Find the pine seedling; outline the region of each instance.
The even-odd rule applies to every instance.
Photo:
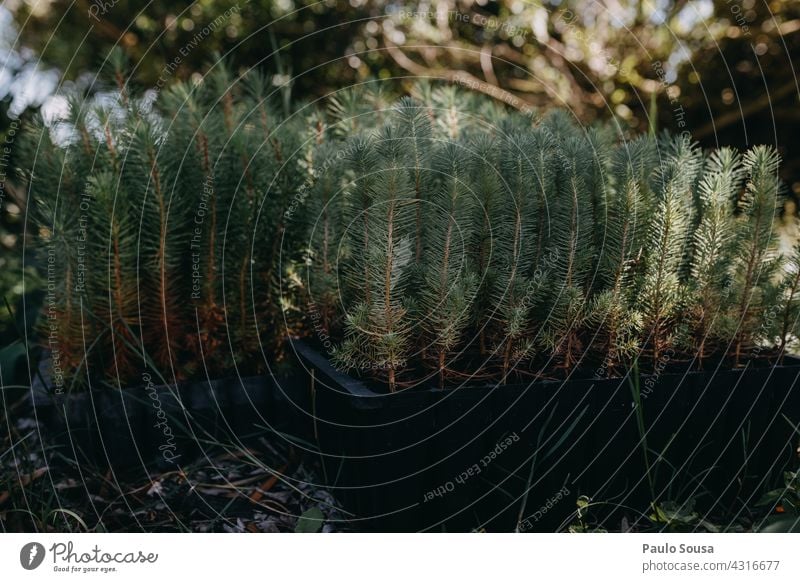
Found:
[[[604,127],[600,126],[593,126],[586,131],[584,139],[586,143],[585,149],[588,155],[583,164],[584,186],[587,194],[593,227],[592,236],[592,244],[594,249],[598,250],[602,248],[604,234],[607,228],[606,222],[608,215],[607,203],[609,196],[605,190],[606,174],[609,170],[610,154],[613,150],[615,136]],[[592,258],[594,272],[599,264],[600,253],[596,252]]]
[[[425,251],[424,283],[420,296],[420,304],[425,332],[425,346],[434,354],[440,387],[445,385],[446,364],[451,352],[460,341],[463,332],[470,319],[472,303],[477,285],[477,277],[470,262],[469,243],[472,238],[474,197],[468,182],[469,172],[466,163],[470,158],[459,143],[448,143],[437,148],[434,155],[434,171],[438,177],[438,185],[432,198],[425,229],[427,245]]]
[[[501,194],[502,201],[498,206],[497,218],[493,222],[493,227],[497,233],[497,276],[493,295],[495,306],[493,316],[497,324],[496,352],[501,355],[502,381],[506,381],[509,373],[520,361],[533,355],[533,340],[528,334],[532,308],[539,298],[529,284],[528,276],[532,272],[536,237],[536,205],[535,186],[537,178],[530,156],[538,145],[531,135],[517,134],[507,137],[501,142],[499,166],[503,180]]]
[[[125,108],[129,107],[130,96],[127,82],[129,65],[127,56],[121,46],[116,46],[108,53],[108,58],[106,63],[110,70],[111,76],[118,93],[120,104]]]
[[[253,276],[255,239],[254,230],[258,215],[257,199],[260,191],[267,187],[267,178],[273,174],[275,167],[271,144],[259,127],[260,110],[263,105],[258,99],[253,100],[248,96],[236,101],[233,111],[235,122],[232,132],[228,134],[219,159],[216,163],[216,171],[224,175],[238,176],[238,180],[222,181],[218,188],[220,199],[226,202],[221,208],[220,219],[221,258],[220,265],[226,334],[231,342],[230,351],[237,367],[247,361],[249,355],[259,350],[259,338],[253,306],[256,293]]]
[[[396,391],[398,371],[406,367],[412,328],[406,316],[408,309],[402,284],[406,272],[413,260],[414,191],[405,166],[405,140],[393,126],[386,126],[379,134],[374,145],[378,159],[378,170],[371,184],[371,204],[366,211],[368,244],[365,264],[364,298],[347,316],[345,323],[345,340],[335,359],[345,369],[374,367],[385,374],[390,391]],[[354,277],[362,278],[362,270],[356,267]]]
[[[478,98],[474,110],[473,124],[466,129],[474,134],[488,134],[490,136],[495,136],[503,125],[504,121],[510,117],[514,119],[518,128],[530,130],[532,127],[532,120],[536,118],[536,113],[532,110],[525,114],[511,112],[500,103],[495,100],[487,98]]]
[[[32,201],[29,213],[38,231],[36,248],[44,265],[48,288],[38,326],[44,346],[50,350],[54,371],[59,367],[63,372],[63,383],[71,386],[83,384],[85,380],[83,319],[81,315],[81,296],[83,284],[79,278],[85,276],[85,271],[79,274],[76,240],[81,233],[79,219],[74,209],[79,206],[86,185],[68,161],[72,152],[53,143],[50,132],[41,118],[37,116],[18,139],[19,157],[30,161],[31,166],[20,170],[21,177],[26,185],[28,198]],[[76,135],[73,143],[79,143]]]
[[[728,304],[729,265],[732,259],[734,230],[733,201],[740,188],[743,175],[740,155],[731,148],[723,148],[713,153],[707,162],[707,166],[698,188],[700,208],[700,219],[694,234],[690,284],[691,300],[689,315],[691,320],[693,346],[700,369],[709,350],[707,346],[726,341],[723,333],[726,308]]]
[[[604,189],[607,213],[599,261],[600,283],[604,283],[590,310],[593,324],[597,326],[597,340],[603,352],[603,367],[606,375],[613,375],[624,360],[633,356],[640,347],[639,342],[642,320],[641,315],[633,306],[629,291],[634,282],[636,264],[644,249],[652,208],[643,191],[643,183],[652,165],[653,149],[649,138],[640,138],[634,141],[623,143],[613,151]]]
[[[263,340],[258,327],[280,326],[295,334],[297,310],[293,302],[295,294],[291,288],[294,278],[292,265],[301,260],[301,245],[305,244],[307,194],[320,161],[317,152],[327,141],[329,130],[324,114],[316,110],[309,116],[297,116],[291,121],[282,121],[262,93],[254,92],[265,82],[259,73],[250,72],[243,78],[240,92],[238,82],[231,92],[235,97],[232,110],[233,127],[228,134],[221,161],[227,161],[229,169],[224,175],[239,178],[228,182],[229,191],[224,191],[226,218],[223,232],[225,269],[226,317],[231,336],[236,340],[231,349],[240,361],[247,361],[249,355],[260,349]],[[280,357],[282,346],[281,338],[271,334],[267,346]]]
[[[88,286],[87,308],[93,311],[92,316],[100,325],[100,336],[110,337],[110,341],[100,341],[98,352],[102,354],[102,371],[107,378],[114,381],[131,377],[141,362],[135,350],[138,340],[132,333],[137,326],[138,300],[136,274],[136,252],[137,226],[128,192],[119,186],[119,174],[104,172],[88,178],[87,193],[92,200],[88,206],[89,224],[86,244],[87,250],[95,259],[94,279]]]
[[[583,137],[584,130],[576,125],[574,117],[567,111],[559,109],[555,109],[548,112],[540,122],[539,127],[547,132],[550,137],[559,141],[559,143],[563,143],[566,139]],[[517,120],[517,116],[515,115],[510,117],[511,121]]]
[[[759,326],[758,319],[766,306],[762,300],[764,285],[768,283],[777,266],[776,261],[772,260],[775,251],[776,239],[773,222],[779,205],[780,183],[778,172],[780,157],[776,150],[768,146],[755,146],[744,155],[744,166],[746,173],[746,186],[738,201],[739,214],[735,223],[734,245],[736,249],[731,267],[733,278],[733,297],[735,301],[733,316],[737,327],[734,336],[732,353],[736,366],[740,365],[743,349],[757,340]]]
[[[489,321],[493,307],[492,294],[496,284],[496,268],[499,250],[495,238],[499,233],[495,231],[499,225],[494,223],[494,217],[499,216],[502,202],[501,191],[501,177],[498,170],[497,141],[494,137],[481,133],[474,136],[474,145],[469,160],[469,176],[472,192],[476,199],[472,231],[474,235],[473,250],[470,254],[473,258],[476,273],[480,277],[473,306],[474,319],[473,326],[477,328],[479,353],[482,358],[487,355],[487,336],[490,332]]]
[[[341,164],[336,163],[339,150],[335,144],[326,144],[319,149],[317,156],[318,164],[309,193],[308,214],[309,249],[307,258],[309,299],[314,313],[318,315],[322,331],[329,336],[333,332],[332,327],[338,327],[339,322],[335,321],[340,294],[338,272],[342,241],[347,227],[343,168]],[[349,228],[358,228],[351,224]]]
[[[135,242],[136,238],[135,224],[130,219],[131,212],[130,199],[122,182],[120,150],[124,150],[126,133],[118,122],[119,118],[125,119],[124,109],[116,112],[109,108],[98,108],[90,111],[90,116],[98,125],[95,131],[98,139],[92,158],[94,173],[88,175],[80,209],[78,255],[84,254],[85,280],[82,305],[90,342],[95,344],[86,363],[90,374],[116,384],[120,378],[126,378],[135,373],[139,360],[134,347],[137,341],[132,328],[136,323],[137,303]]]
[[[122,181],[137,202],[140,212],[138,256],[137,265],[139,281],[140,326],[145,346],[159,370],[172,372],[167,376],[179,380],[185,378],[185,371],[175,366],[179,353],[186,348],[186,324],[181,306],[187,300],[180,287],[183,258],[190,239],[186,225],[191,219],[187,214],[187,203],[178,198],[179,191],[168,189],[165,172],[165,158],[169,152],[162,148],[162,134],[156,126],[146,121],[139,121],[132,130],[131,142],[123,169]]]
[[[224,313],[221,276],[224,212],[229,206],[232,191],[237,183],[218,179],[220,175],[226,175],[230,162],[226,154],[226,137],[231,129],[233,112],[232,97],[227,84],[219,75],[212,75],[208,82],[220,92],[191,91],[185,84],[176,87],[183,98],[181,113],[176,121],[184,127],[183,136],[189,141],[178,141],[178,135],[173,135],[164,152],[171,165],[177,163],[170,153],[173,147],[183,153],[180,165],[188,157],[194,157],[197,161],[191,165],[199,168],[199,173],[186,179],[200,183],[195,186],[196,190],[183,192],[184,198],[195,209],[193,242],[190,246],[200,255],[200,273],[202,277],[200,300],[196,302],[198,332],[195,341],[188,340],[196,358],[210,374],[216,375],[227,366],[223,356],[226,351]],[[216,100],[212,95],[220,95]]]
[[[533,231],[535,238],[530,244],[534,245],[532,258],[534,270],[529,270],[527,275],[531,276],[536,269],[541,270],[543,264],[546,269],[555,262],[556,256],[546,256],[547,247],[554,231],[553,210],[552,205],[558,197],[557,183],[559,179],[558,142],[546,127],[536,130],[527,130],[530,137],[530,148],[526,153],[528,163],[532,172],[533,180],[531,184],[532,196],[527,212],[533,217]]]
[[[202,104],[206,110],[221,110],[224,126],[229,134],[233,131],[236,121],[236,114],[235,110],[237,100],[236,92],[239,88],[235,77],[228,64],[220,55],[216,54],[205,80],[209,87],[209,91],[203,91],[199,94],[207,99]]]
[[[372,113],[371,117],[372,121],[369,128],[373,130],[377,130],[392,119],[393,107],[397,99],[396,95],[392,92],[386,83],[374,83],[369,85],[364,93],[365,102],[369,107]]]
[[[583,346],[580,330],[588,314],[587,279],[594,253],[592,241],[594,231],[592,203],[587,186],[594,178],[594,170],[590,164],[580,164],[592,158],[590,144],[581,137],[571,137],[565,141],[559,153],[560,162],[563,166],[557,179],[559,192],[552,202],[552,232],[549,249],[554,258],[550,276],[551,281],[548,318],[545,324],[544,340],[546,345],[560,360],[560,365],[567,373],[578,363]]]
[[[299,155],[308,145],[304,137],[307,127],[303,118],[295,118],[281,123],[272,134],[275,169],[268,177],[268,184],[260,189],[256,202],[257,219],[253,231],[255,269],[253,288],[258,292],[254,302],[254,312],[258,314],[260,330],[284,329],[291,333],[291,329],[287,329],[287,318],[293,315],[291,293],[282,287],[282,281],[290,279],[292,266],[303,259],[303,249],[307,242],[301,214],[306,204],[305,194],[309,177],[308,171],[298,159]],[[278,334],[269,334],[268,350],[280,353],[284,339]],[[297,325],[292,319],[291,326]]]
[[[272,330],[284,329],[291,334],[304,313],[293,308],[292,303],[295,293],[283,285],[283,280],[291,280],[293,265],[301,261],[307,238],[302,216],[307,202],[307,193],[312,177],[298,158],[309,157],[301,153],[317,146],[317,139],[308,140],[307,136],[318,128],[309,127],[306,119],[296,116],[289,120],[279,121],[269,134],[257,133],[253,143],[256,149],[251,155],[253,170],[255,197],[253,210],[255,215],[249,233],[252,249],[252,311],[262,335],[261,340],[267,349],[280,356],[284,338]]]
[[[428,166],[432,143],[432,130],[430,120],[424,107],[410,98],[402,98],[392,112],[393,121],[399,130],[399,134],[404,141],[406,155],[404,162],[407,167],[414,187],[415,209],[414,256],[416,264],[423,260],[423,213],[426,203],[430,197],[426,187],[431,182],[431,178]]]
[[[658,169],[653,188],[657,196],[656,209],[650,225],[648,240],[648,255],[641,286],[641,308],[644,325],[652,351],[654,367],[674,339],[675,319],[685,293],[685,286],[680,276],[684,256],[690,217],[688,211],[691,201],[691,184],[699,165],[698,152],[687,139],[678,138],[665,144],[664,159]]]
[[[373,204],[374,184],[378,174],[378,157],[372,136],[356,136],[347,142],[344,158],[346,177],[350,179],[346,187],[348,202],[346,206],[347,236],[346,244],[352,252],[348,275],[345,279],[348,297],[356,297],[368,304],[372,300],[368,283],[369,279],[370,219],[370,210]]]

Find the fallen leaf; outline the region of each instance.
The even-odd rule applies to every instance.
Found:
[[[324,516],[321,510],[316,507],[312,507],[304,512],[300,517],[295,528],[295,533],[317,533],[323,525]]]

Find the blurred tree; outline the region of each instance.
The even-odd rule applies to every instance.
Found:
[[[361,26],[359,19],[369,15],[360,2],[297,0],[179,0],[143,4],[129,0],[39,0],[19,4],[14,14],[20,33],[20,43],[35,50],[43,62],[61,68],[65,79],[81,81],[85,85],[91,84],[91,77],[86,74],[102,67],[109,57],[112,47],[121,46],[133,64],[132,79],[145,86],[155,86],[160,80],[186,79],[196,72],[205,70],[214,55],[232,53],[237,64],[244,66],[264,65],[276,75],[274,83],[281,83],[289,76],[297,76],[294,83],[299,94],[320,93],[324,88],[352,83],[357,72],[346,63],[346,48]],[[280,63],[270,55],[280,46]],[[335,62],[322,67],[329,59]]]
[[[777,144],[788,161],[783,174],[800,194],[800,155],[797,77],[792,58],[800,56],[800,3],[790,0],[664,0],[655,3],[632,0],[606,0],[592,3],[578,0],[551,0],[543,3],[525,0],[428,0],[387,5],[387,18],[363,23],[360,36],[350,47],[363,61],[361,76],[389,76],[399,69],[408,75],[434,77],[464,84],[522,107],[567,106],[584,122],[599,117],[617,116],[634,126],[649,127],[651,111],[657,112],[657,126],[679,133],[688,131],[705,146],[732,145],[742,147],[756,143]]]
[[[567,106],[583,121],[615,115],[644,130],[650,123],[649,112],[657,110],[658,126],[678,132],[689,131],[705,145],[777,143],[789,161],[784,170],[800,192],[800,157],[795,139],[800,118],[797,113],[798,84],[791,57],[800,55],[800,4],[794,0],[605,0],[596,3],[579,0],[413,0],[394,2],[386,0],[207,0],[141,4],[127,0],[41,0],[19,4],[15,12],[22,44],[32,47],[44,62],[62,69],[67,78],[85,80],[85,72],[95,70],[106,60],[112,46],[120,45],[134,64],[134,79],[146,85],[155,86],[164,76],[184,78],[204,69],[214,54],[230,52],[239,66],[266,65],[277,86],[291,78],[294,96],[311,97],[370,78],[404,77],[407,90],[414,77],[432,77],[463,84],[518,106]],[[279,58],[273,58],[273,47],[280,46]]]

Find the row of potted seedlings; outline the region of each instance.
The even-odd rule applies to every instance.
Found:
[[[741,504],[779,478],[790,457],[798,414],[794,361],[786,355],[796,340],[800,252],[779,253],[775,219],[782,195],[776,150],[762,145],[743,153],[727,148],[707,153],[683,136],[632,136],[611,125],[579,126],[563,111],[527,116],[449,87],[417,86],[414,97],[388,103],[382,92],[342,92],[321,108],[301,106],[289,116],[276,116],[259,75],[236,76],[221,68],[198,86],[177,85],[159,99],[157,111],[145,112],[123,86],[110,107],[88,109],[76,101],[61,133],[42,125],[30,132],[28,183],[52,290],[45,302],[41,331],[49,352],[49,393],[70,391],[85,399],[108,399],[107,409],[128,411],[123,392],[151,415],[156,408],[144,397],[142,373],[160,379],[159,406],[166,397],[195,441],[215,430],[278,426],[315,438],[326,477],[365,528],[400,530],[439,529],[554,529],[568,519],[578,495],[611,496],[638,508],[684,494],[709,498],[708,512]],[[292,381],[275,381],[275,365],[298,356],[302,365]],[[551,511],[534,513],[559,491],[570,491]],[[133,442],[152,431],[149,418]],[[212,430],[199,411],[212,410]]]
[[[698,506],[711,513],[749,507],[757,493],[782,480],[781,468],[796,461],[797,369],[786,353],[796,339],[798,307],[798,249],[779,254],[775,217],[783,202],[776,150],[760,145],[743,154],[729,148],[706,153],[685,137],[620,135],[612,126],[580,127],[558,110],[541,118],[497,112],[486,104],[444,88],[436,97],[399,101],[393,109],[366,116],[356,108],[347,118],[362,119],[362,129],[340,144],[314,195],[306,281],[316,334],[296,349],[315,374],[316,423],[328,475],[336,475],[341,496],[369,526],[381,529],[520,529],[552,530],[568,523],[578,497],[609,498],[644,511],[674,497],[702,500]],[[567,489],[572,497],[532,524],[530,518],[544,501]],[[492,455],[510,437],[519,444]]]
[[[255,72],[242,79],[220,64],[200,85],[178,83],[163,91],[154,107],[122,83],[97,101],[71,99],[68,114],[54,122],[33,121],[20,145],[25,166],[18,171],[30,194],[29,218],[37,232],[37,258],[49,284],[39,323],[44,362],[33,375],[34,397],[46,426],[66,439],[64,451],[84,461],[142,468],[165,460],[159,449],[178,433],[184,461],[218,438],[253,433],[257,426],[283,432],[292,429],[296,383],[283,381],[286,355],[282,348],[285,335],[299,330],[300,319],[282,297],[281,286],[291,279],[292,253],[302,242],[302,231],[287,227],[287,210],[306,184],[320,128],[306,117],[280,115],[270,101],[268,80]]]

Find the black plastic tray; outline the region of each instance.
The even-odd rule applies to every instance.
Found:
[[[553,531],[562,529],[573,519],[578,495],[609,503],[594,509],[612,518],[636,508],[647,512],[654,491],[656,501],[695,498],[697,511],[733,511],[754,503],[763,491],[782,482],[782,470],[795,459],[798,436],[792,426],[800,424],[799,360],[787,358],[785,365],[770,368],[661,374],[651,379],[652,389],[642,401],[648,453],[646,462],[629,379],[538,381],[526,385],[466,386],[453,389],[417,388],[392,394],[378,394],[363,383],[332,368],[326,357],[304,342],[294,342],[293,347],[309,372],[314,402],[316,435],[322,452],[328,484],[337,499],[358,516],[353,525],[367,531],[469,531],[476,528],[491,531]],[[649,376],[641,376],[641,387]],[[647,467],[653,480],[652,492]]]
[[[206,454],[215,442],[245,446],[250,438],[270,432],[283,434],[288,438],[308,439],[311,435],[310,398],[306,383],[294,378],[278,379],[268,375],[240,378],[228,378],[174,385],[141,385],[118,390],[108,388],[57,395],[38,379],[31,388],[31,401],[39,424],[66,459],[123,473],[164,468],[190,462]]]

